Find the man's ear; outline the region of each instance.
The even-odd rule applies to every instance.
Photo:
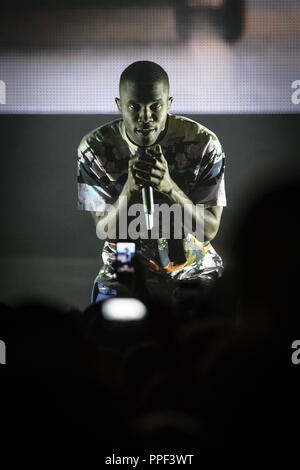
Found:
[[[117,106],[120,113],[122,113],[121,110],[121,106],[120,99],[116,97],[115,100]]]
[[[169,97],[168,102],[168,111],[170,107],[172,102],[173,102],[173,97]]]

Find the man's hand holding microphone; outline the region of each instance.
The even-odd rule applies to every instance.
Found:
[[[129,171],[128,178],[134,182],[134,187],[142,188],[142,198],[146,221],[147,231],[152,230],[153,226],[154,203],[153,196],[153,189],[161,193],[169,196],[172,191],[172,181],[169,174],[168,165],[163,155],[160,145],[157,145],[153,148],[141,147],[138,157],[133,158],[131,162],[129,162]]]
[[[154,190],[166,195],[170,194],[173,186],[173,182],[169,174],[168,165],[166,160],[162,152],[161,146],[157,144],[154,148],[143,148],[143,152],[137,157],[132,158],[129,164],[129,179],[131,172],[135,183],[139,189],[146,183],[150,184]]]

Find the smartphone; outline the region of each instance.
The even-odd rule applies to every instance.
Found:
[[[117,242],[116,247],[116,270],[117,278],[124,278],[127,274],[132,276],[135,272],[135,269],[134,264],[135,266],[136,244],[133,242]]]

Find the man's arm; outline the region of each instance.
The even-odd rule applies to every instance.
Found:
[[[97,226],[97,224],[101,218],[101,213],[93,211],[90,211],[90,213],[93,219],[96,226]]]
[[[128,182],[126,182],[121,193],[118,198],[113,204],[109,206],[107,210],[102,213],[91,211],[91,214],[96,226],[96,233],[98,238],[102,239],[106,239],[106,234],[109,229],[118,236],[117,229],[118,231],[118,223],[121,211],[127,211],[128,204],[131,198],[131,193]]]
[[[103,213],[92,211],[90,211],[96,226],[96,233],[98,238],[103,239],[107,238],[106,235],[109,229],[113,233],[115,233],[118,239],[118,224],[121,212],[126,211],[131,200],[133,192],[138,191],[142,187],[140,183],[136,182],[132,168],[139,157],[134,157],[129,160],[128,167],[128,177],[119,196],[113,204],[107,206],[107,210],[103,211]],[[99,165],[97,155],[94,160],[89,160],[87,157],[86,160],[96,177],[101,177],[101,169]]]
[[[162,153],[161,148],[158,144],[156,148],[145,152],[150,156],[151,152],[156,157],[151,161],[137,161],[134,165],[134,169],[138,171],[136,175],[139,180],[149,182],[158,191],[167,196],[172,204],[176,203],[180,205],[183,210],[189,215],[188,220],[192,220],[192,230],[195,231],[197,227],[204,227],[204,241],[211,241],[216,235],[218,231],[220,223],[223,208],[220,206],[214,206],[206,208],[202,211],[197,211],[196,206],[178,186],[172,179],[170,176],[167,162]],[[186,230],[190,230],[190,227],[185,227]],[[185,218],[183,218],[183,223],[185,222]]]
[[[217,235],[219,228],[220,225],[223,208],[222,206],[213,206],[205,209],[204,208],[205,214],[205,223],[207,223],[208,227],[208,232],[210,229],[211,233],[211,237],[210,240],[212,240]]]
[[[192,228],[194,232],[197,226],[200,227],[204,226],[204,241],[211,241],[216,235],[218,231],[220,224],[223,207],[219,206],[215,206],[204,208],[203,212],[196,210],[196,206],[186,195],[178,186],[172,179],[172,187],[168,195],[169,198],[172,203],[178,203],[186,212],[189,216],[189,220],[192,220]]]

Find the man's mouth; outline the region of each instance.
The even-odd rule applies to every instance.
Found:
[[[143,134],[141,135],[146,136],[149,135],[152,131],[153,133],[155,129],[153,128],[140,128],[142,129],[137,129],[137,132]]]

